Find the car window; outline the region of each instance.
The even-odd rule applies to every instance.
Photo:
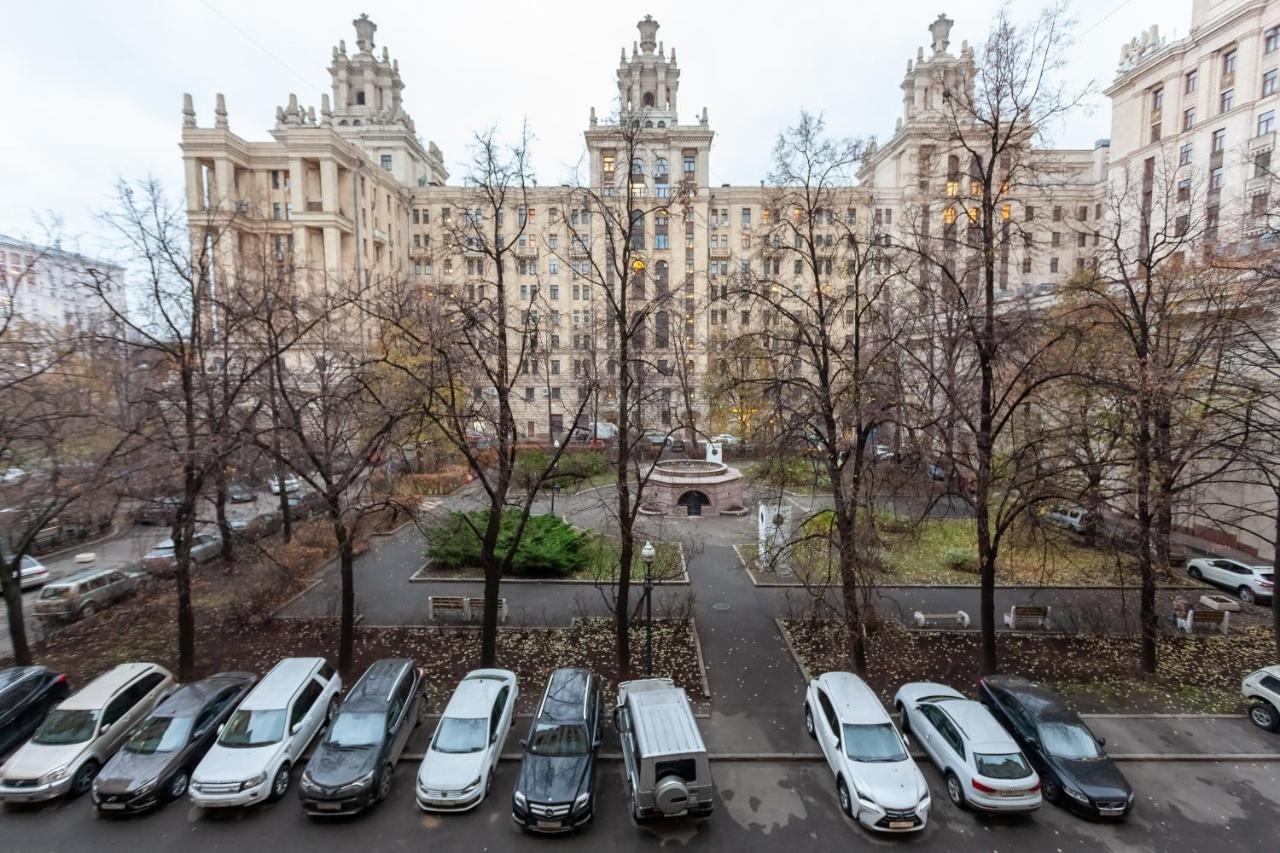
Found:
[[[491,741],[496,737],[500,723],[509,693],[509,688],[504,685],[499,691],[496,697],[490,720],[489,736]]]
[[[446,753],[469,753],[481,751],[486,743],[485,732],[488,721],[484,718],[470,718],[442,717],[437,727],[431,748],[436,751]]]
[[[825,692],[820,689],[818,691],[818,698],[821,711],[827,722],[829,729],[839,737],[840,729],[837,716],[831,703]]]
[[[101,723],[103,728],[112,725],[125,715],[136,702],[130,695],[130,691],[126,690],[110,701],[103,712]]]
[[[962,759],[966,756],[963,740],[961,736],[951,720],[940,714],[939,715],[937,727],[940,734],[951,746]]]
[[[414,678],[412,670],[407,670],[402,676],[392,697],[390,706],[387,715],[387,721],[388,725],[394,724],[399,718],[403,710],[410,702]]]
[[[1040,739],[1044,749],[1052,755],[1066,759],[1093,759],[1101,756],[1101,749],[1091,733],[1081,724],[1065,721],[1041,722],[1039,727]]]
[[[976,769],[979,774],[988,778],[1009,780],[1026,778],[1031,775],[1032,771],[1020,753],[1002,754],[985,754],[975,753],[974,757]]]
[[[237,709],[231,716],[218,739],[219,744],[229,747],[254,747],[267,745],[279,742],[283,736],[286,715],[284,710],[253,710]]]
[[[208,701],[196,718],[193,727],[198,732],[204,731],[219,715],[236,695],[237,687],[225,688]]]
[[[325,743],[341,748],[349,748],[375,746],[381,742],[386,728],[386,718],[382,712],[370,712],[350,711],[337,714],[325,738]]]
[[[291,729],[301,721],[312,707],[321,694],[323,689],[314,679],[309,679],[293,705],[288,723]]]
[[[901,739],[891,723],[879,724],[843,725],[843,743],[846,756],[855,762],[900,762],[908,758]]]
[[[584,755],[591,751],[591,739],[586,728],[579,724],[535,723],[528,742],[528,749],[531,754],[558,757]]]
[[[48,745],[65,745],[85,742],[91,739],[96,729],[98,714],[97,710],[54,709],[49,713],[32,739],[33,743]]]
[[[123,748],[128,752],[139,754],[168,753],[177,751],[185,745],[193,726],[193,719],[188,717],[153,716],[146,719],[136,727]]]
[[[326,662],[321,665],[319,671],[319,675],[321,679],[327,683],[332,680],[332,679],[335,674],[335,669]]]
[[[28,700],[35,693],[37,686],[36,679],[29,678],[14,685],[9,689],[0,694],[0,715],[3,715],[18,707]]]
[[[942,716],[936,708],[931,705],[926,704],[918,706],[919,713],[936,729],[940,729],[939,722]]]
[[[1260,678],[1260,686],[1273,692],[1280,693],[1280,679],[1268,674]]]
[[[144,676],[130,688],[136,695],[135,701],[140,700],[146,696],[165,679],[164,675],[154,672]]]

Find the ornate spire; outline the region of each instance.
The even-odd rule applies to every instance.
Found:
[[[218,92],[216,95],[215,120],[215,127],[224,129],[229,127],[228,118],[224,95]]]
[[[188,128],[192,128],[196,127],[196,114],[194,108],[192,95],[189,93],[184,93],[183,98],[183,127]]]
[[[646,15],[637,25],[641,35],[640,47],[645,54],[653,53],[656,46],[656,33],[659,28],[659,24],[653,19],[651,15]]]
[[[940,14],[937,19],[928,27],[932,37],[932,50],[935,55],[946,53],[949,46],[949,35],[954,22],[944,14]]]
[[[378,26],[369,19],[368,15],[362,13],[360,17],[351,21],[357,32],[357,42],[360,52],[365,53],[372,53],[374,46],[374,34]]]

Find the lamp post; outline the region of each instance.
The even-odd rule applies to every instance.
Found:
[[[555,499],[557,494],[561,488],[561,483],[557,480],[551,484],[551,514],[555,516]]]
[[[641,557],[645,567],[644,584],[643,582],[646,607],[646,674],[651,677],[653,673],[652,664],[652,591],[653,587],[652,568],[656,554],[656,550],[650,541],[646,540],[641,552]]]

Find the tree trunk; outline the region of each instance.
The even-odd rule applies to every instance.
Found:
[[[0,570],[4,576],[0,579],[4,597],[13,654],[13,665],[18,666],[28,666],[34,663],[26,635],[20,577],[21,556],[15,556],[11,561],[0,562]]]
[[[276,481],[279,489],[278,498],[278,506],[282,522],[282,542],[287,543],[291,542],[293,533],[291,508],[288,501],[288,494],[285,488],[285,481],[287,473],[282,463],[277,462],[275,469]]]
[[[352,532],[342,520],[340,514],[331,514],[332,526],[338,545],[340,564],[340,626],[338,668],[344,677],[350,676],[354,655],[355,606],[354,583],[354,561]]]
[[[1143,387],[1139,392],[1137,417],[1139,421],[1135,464],[1136,474],[1135,491],[1137,503],[1138,529],[1138,556],[1140,571],[1140,626],[1142,650],[1142,667],[1145,673],[1154,674],[1157,666],[1157,651],[1158,619],[1155,606],[1156,595],[1151,536],[1153,521],[1150,490],[1151,481],[1152,449],[1150,408],[1147,398],[1147,368],[1145,362],[1141,366]]]
[[[1280,490],[1276,493],[1275,526],[1275,531],[1273,539],[1273,578],[1280,578]],[[1272,594],[1272,624],[1276,650],[1276,659],[1280,661],[1280,594]]]
[[[194,650],[195,640],[194,610],[191,595],[191,542],[194,530],[194,506],[185,510],[174,529],[175,559],[175,580],[177,596],[178,646],[178,681],[183,682],[192,680],[195,672]]]
[[[216,520],[221,539],[220,557],[224,563],[225,567],[229,569],[234,555],[233,534],[226,512],[227,496],[227,485],[225,467],[218,464],[215,468],[215,506]]]
[[[484,607],[481,636],[481,668],[490,668],[496,665],[497,606],[500,593],[501,575],[503,562],[498,559],[496,549],[502,517],[502,504],[496,501],[490,505],[485,533],[481,545],[481,560],[484,571]]]

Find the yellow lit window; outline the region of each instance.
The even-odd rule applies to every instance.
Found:
[[[1001,211],[1001,215],[1003,220],[1007,221],[1011,219],[1011,205],[1006,203],[1002,207]]]
[[[946,195],[949,197],[954,197],[958,196],[959,190],[959,181],[948,181],[946,184]]]
[[[945,223],[949,225],[954,223],[956,219],[956,212],[954,208],[947,207],[943,212],[943,218]]]
[[[982,185],[980,181],[976,180],[971,180],[970,185],[970,194],[974,196],[982,195]]]
[[[970,207],[968,210],[968,217],[971,223],[975,222],[977,221],[979,212],[977,207]]]

